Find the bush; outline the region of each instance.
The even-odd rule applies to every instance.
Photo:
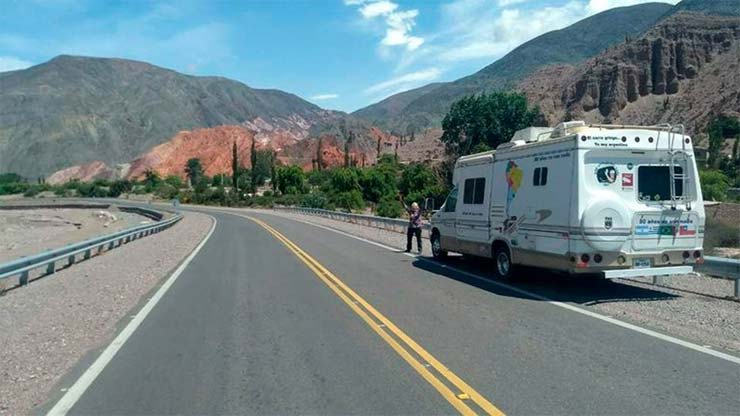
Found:
[[[29,185],[26,183],[14,182],[12,183],[0,183],[0,195],[5,195],[20,194],[25,192],[29,189]]]
[[[330,209],[330,202],[328,196],[322,192],[316,191],[302,196],[301,206],[309,208],[324,209]]]
[[[396,218],[400,217],[400,216],[403,211],[400,203],[396,198],[389,196],[385,196],[379,203],[376,210],[376,214],[381,217]]]
[[[166,182],[160,182],[156,187],[154,191],[155,195],[163,199],[169,200],[173,199],[177,197],[179,193],[178,189]]]
[[[278,198],[274,199],[274,203],[281,205],[290,206],[299,206],[303,199],[303,195],[293,194],[285,194]]]
[[[729,179],[722,172],[715,170],[700,171],[700,179],[703,197],[704,200],[721,201],[726,200],[729,187]]]
[[[117,198],[124,193],[131,192],[133,186],[131,182],[127,180],[117,180],[112,183],[109,188],[109,197]]]
[[[358,190],[353,190],[351,191],[340,192],[332,196],[332,201],[336,206],[344,209],[350,211],[364,208],[365,204],[360,191]]]

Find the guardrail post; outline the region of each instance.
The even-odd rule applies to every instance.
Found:
[[[28,285],[29,273],[28,271],[23,271],[20,275],[19,279],[19,283],[21,286]]]
[[[74,264],[75,262],[75,255],[72,255],[68,257],[68,266],[70,266]]]
[[[740,279],[736,279],[734,282],[734,297],[736,298],[740,298]]]
[[[90,259],[91,255],[91,249],[87,249],[89,250],[86,250],[84,254],[84,258],[85,260]]]
[[[50,262],[47,266],[46,274],[51,274],[55,273],[55,262]]]

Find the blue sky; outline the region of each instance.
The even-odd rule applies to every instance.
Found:
[[[578,20],[609,8],[646,2],[642,0],[449,0],[430,1],[410,0],[340,0],[180,1],[0,0],[0,72],[23,68],[44,62],[60,54],[131,58],[195,75],[217,75],[235,79],[256,88],[275,88],[294,93],[326,108],[352,111],[398,92],[437,81],[453,80],[481,69],[525,41],[545,32],[564,27]]]

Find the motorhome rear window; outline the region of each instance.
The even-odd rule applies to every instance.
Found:
[[[536,186],[544,186],[547,184],[548,168],[546,167],[543,167],[539,168],[535,168],[534,172],[533,181],[533,185]]]
[[[642,201],[667,201],[671,199],[670,186],[670,171],[668,166],[640,166],[638,169],[638,199]],[[683,195],[683,184],[681,179],[675,179],[675,184],[676,196],[679,197]],[[675,174],[679,175],[683,173],[683,169],[677,165],[674,170]]]
[[[483,204],[484,200],[485,192],[485,178],[471,178],[465,180],[464,187],[463,204]]]
[[[474,199],[473,202],[475,204],[483,204],[484,200],[485,192],[484,194],[485,186],[485,178],[476,178],[475,183]]]

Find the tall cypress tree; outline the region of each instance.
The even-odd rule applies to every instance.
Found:
[[[237,151],[237,145],[235,140],[232,147],[232,184],[235,194],[238,195],[238,181],[239,167]]]
[[[255,138],[252,139],[250,159],[251,163],[251,191],[256,193],[257,183],[257,168],[256,170],[257,163],[256,142]]]

